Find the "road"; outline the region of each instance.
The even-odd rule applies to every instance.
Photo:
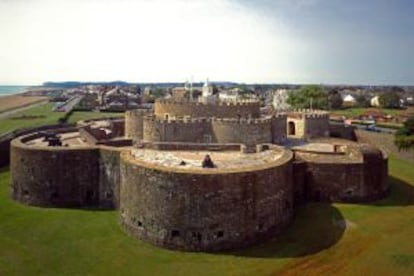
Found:
[[[74,96],[64,103],[63,105],[56,109],[56,111],[66,112],[70,112],[83,98],[85,96]]]
[[[395,129],[387,128],[375,126],[375,129],[379,131],[367,130],[367,125],[357,124],[353,124],[351,125],[357,128],[357,129],[369,131],[376,132],[386,133],[393,134],[398,130]],[[335,122],[330,121],[330,124],[343,125],[344,125],[343,123]]]

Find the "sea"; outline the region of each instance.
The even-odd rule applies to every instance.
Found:
[[[10,86],[4,86],[0,85],[0,96],[11,95],[21,93],[25,91],[25,89],[29,86],[20,86],[14,85]]]

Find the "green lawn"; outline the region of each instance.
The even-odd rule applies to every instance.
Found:
[[[388,115],[396,116],[403,110],[399,109],[395,109],[377,108],[345,108],[347,109],[333,110],[331,112],[332,114],[340,116],[352,117],[356,117],[368,111],[381,111]]]
[[[69,119],[69,123],[74,123],[78,121],[83,120],[99,118],[118,117],[124,117],[124,113],[108,112],[93,112],[77,111],[72,114]]]
[[[0,135],[4,134],[11,131],[21,128],[41,126],[42,125],[57,124],[59,118],[64,116],[66,114],[62,112],[52,112],[53,103],[49,103],[43,105],[32,108],[12,115],[8,118],[0,119]],[[124,113],[86,112],[78,112],[73,113],[69,118],[69,123],[73,123],[81,120],[97,118],[114,117],[122,117]]]
[[[5,133],[11,131],[21,128],[32,127],[50,124],[56,124],[59,118],[65,114],[61,112],[52,112],[53,103],[49,103],[47,104],[41,105],[12,115],[8,118],[0,119],[0,135]],[[36,118],[24,118],[24,116],[39,116]]]
[[[9,170],[4,168],[0,174],[0,275],[176,275],[266,275],[280,273],[291,275],[336,275],[340,274],[357,275],[414,275],[414,175],[413,164],[391,157],[390,162],[392,193],[387,199],[367,205],[347,204],[309,204],[300,208],[293,224],[285,233],[274,240],[247,250],[212,254],[175,252],[154,247],[126,235],[118,224],[118,212],[66,209],[40,208],[25,206],[11,200],[9,194]],[[343,227],[345,221],[347,226]]]

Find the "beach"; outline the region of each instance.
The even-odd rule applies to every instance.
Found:
[[[18,94],[14,95],[0,96],[0,114],[6,112],[19,108],[20,108],[43,102],[47,102],[48,101],[48,97],[40,96],[25,96],[21,94]]]

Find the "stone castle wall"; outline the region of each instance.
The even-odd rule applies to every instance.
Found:
[[[159,246],[175,249],[195,251],[212,251],[246,247],[283,230],[291,221],[293,214],[292,168],[292,153],[286,150],[279,163],[261,168],[237,172],[226,172],[202,170],[195,172],[180,172],[150,165],[144,162],[130,159],[130,153],[124,152],[121,156],[121,180],[120,199],[121,221],[129,233],[143,240]]]
[[[303,138],[310,139],[318,137],[329,137],[329,114],[325,112],[317,111],[305,111],[303,112],[296,112],[288,113],[287,118],[287,133],[290,137],[294,138],[303,139]],[[292,132],[293,125],[295,130]]]
[[[207,143],[237,143],[244,144],[250,147],[257,144],[266,143],[271,143],[274,139],[281,140],[285,137],[285,132],[279,133],[278,131],[284,127],[283,121],[283,117],[278,117],[258,119],[223,119],[195,118],[176,120],[161,120],[151,116],[144,117],[144,128],[143,141],[150,142],[184,142]],[[276,137],[275,139],[272,134]]]
[[[21,142],[39,137],[41,135],[36,133],[13,140],[11,144],[11,159],[10,168],[12,176],[12,195],[15,200],[29,205],[61,207],[85,207],[116,208],[119,204],[119,183],[120,179],[119,164],[120,149],[102,146],[98,147],[43,147],[29,146]]]
[[[245,121],[231,120],[221,119],[217,119],[212,121],[212,134],[211,134],[214,138],[214,142],[219,143],[239,143],[244,144],[249,147],[264,143],[272,143],[272,137],[271,127],[272,119],[254,119]]]
[[[329,126],[330,137],[346,139],[346,140],[357,141],[356,132],[355,134],[356,127],[347,125],[330,123]]]
[[[99,149],[99,206],[106,208],[119,208],[119,195],[120,173],[120,158],[121,150],[110,147],[101,146]]]
[[[287,135],[286,128],[287,130],[287,118],[286,114],[276,114],[272,116],[271,129],[272,143],[279,144],[283,143],[286,141]]]
[[[125,137],[129,139],[131,139],[135,142],[137,142],[143,139],[143,117],[150,114],[148,111],[144,110],[134,109],[136,110],[130,110],[125,112]]]
[[[306,137],[312,139],[312,138],[325,137],[329,137],[329,116],[327,115],[321,115],[317,116],[310,116],[306,117],[305,122],[305,133]]]
[[[189,116],[194,118],[201,117],[231,118],[250,118],[248,117],[256,118],[260,117],[260,102],[256,101],[251,101],[232,103],[231,102],[227,103],[222,102],[216,103],[203,103],[187,101],[181,101],[174,99],[158,99],[154,105],[154,113],[157,118],[164,119],[166,114],[170,117],[182,117]]]
[[[182,120],[161,120],[151,116],[144,118],[144,128],[143,140],[150,142],[191,142],[200,143],[204,142],[204,135],[212,135],[211,120],[202,118],[198,119]],[[216,140],[212,138],[212,143]]]
[[[40,148],[33,147],[22,144],[19,139],[14,139],[11,144],[11,164],[10,164],[12,183],[12,196],[16,200],[30,205],[64,207],[91,206],[99,205],[99,164],[98,166],[99,153],[96,148],[91,148],[73,149],[61,147],[57,148],[48,147]]]
[[[306,152],[295,150],[295,157],[305,162],[305,166],[296,168],[298,174],[305,170],[305,178],[302,182],[303,188],[300,187],[300,181],[298,181],[298,191],[302,190],[305,194],[304,195],[298,194],[299,197],[305,198],[309,201],[344,202],[363,202],[382,198],[387,194],[389,187],[387,180],[388,174],[388,160],[386,155],[379,150],[372,147],[366,146],[348,145],[343,153]],[[354,159],[344,158],[340,157],[347,155],[351,155]]]

